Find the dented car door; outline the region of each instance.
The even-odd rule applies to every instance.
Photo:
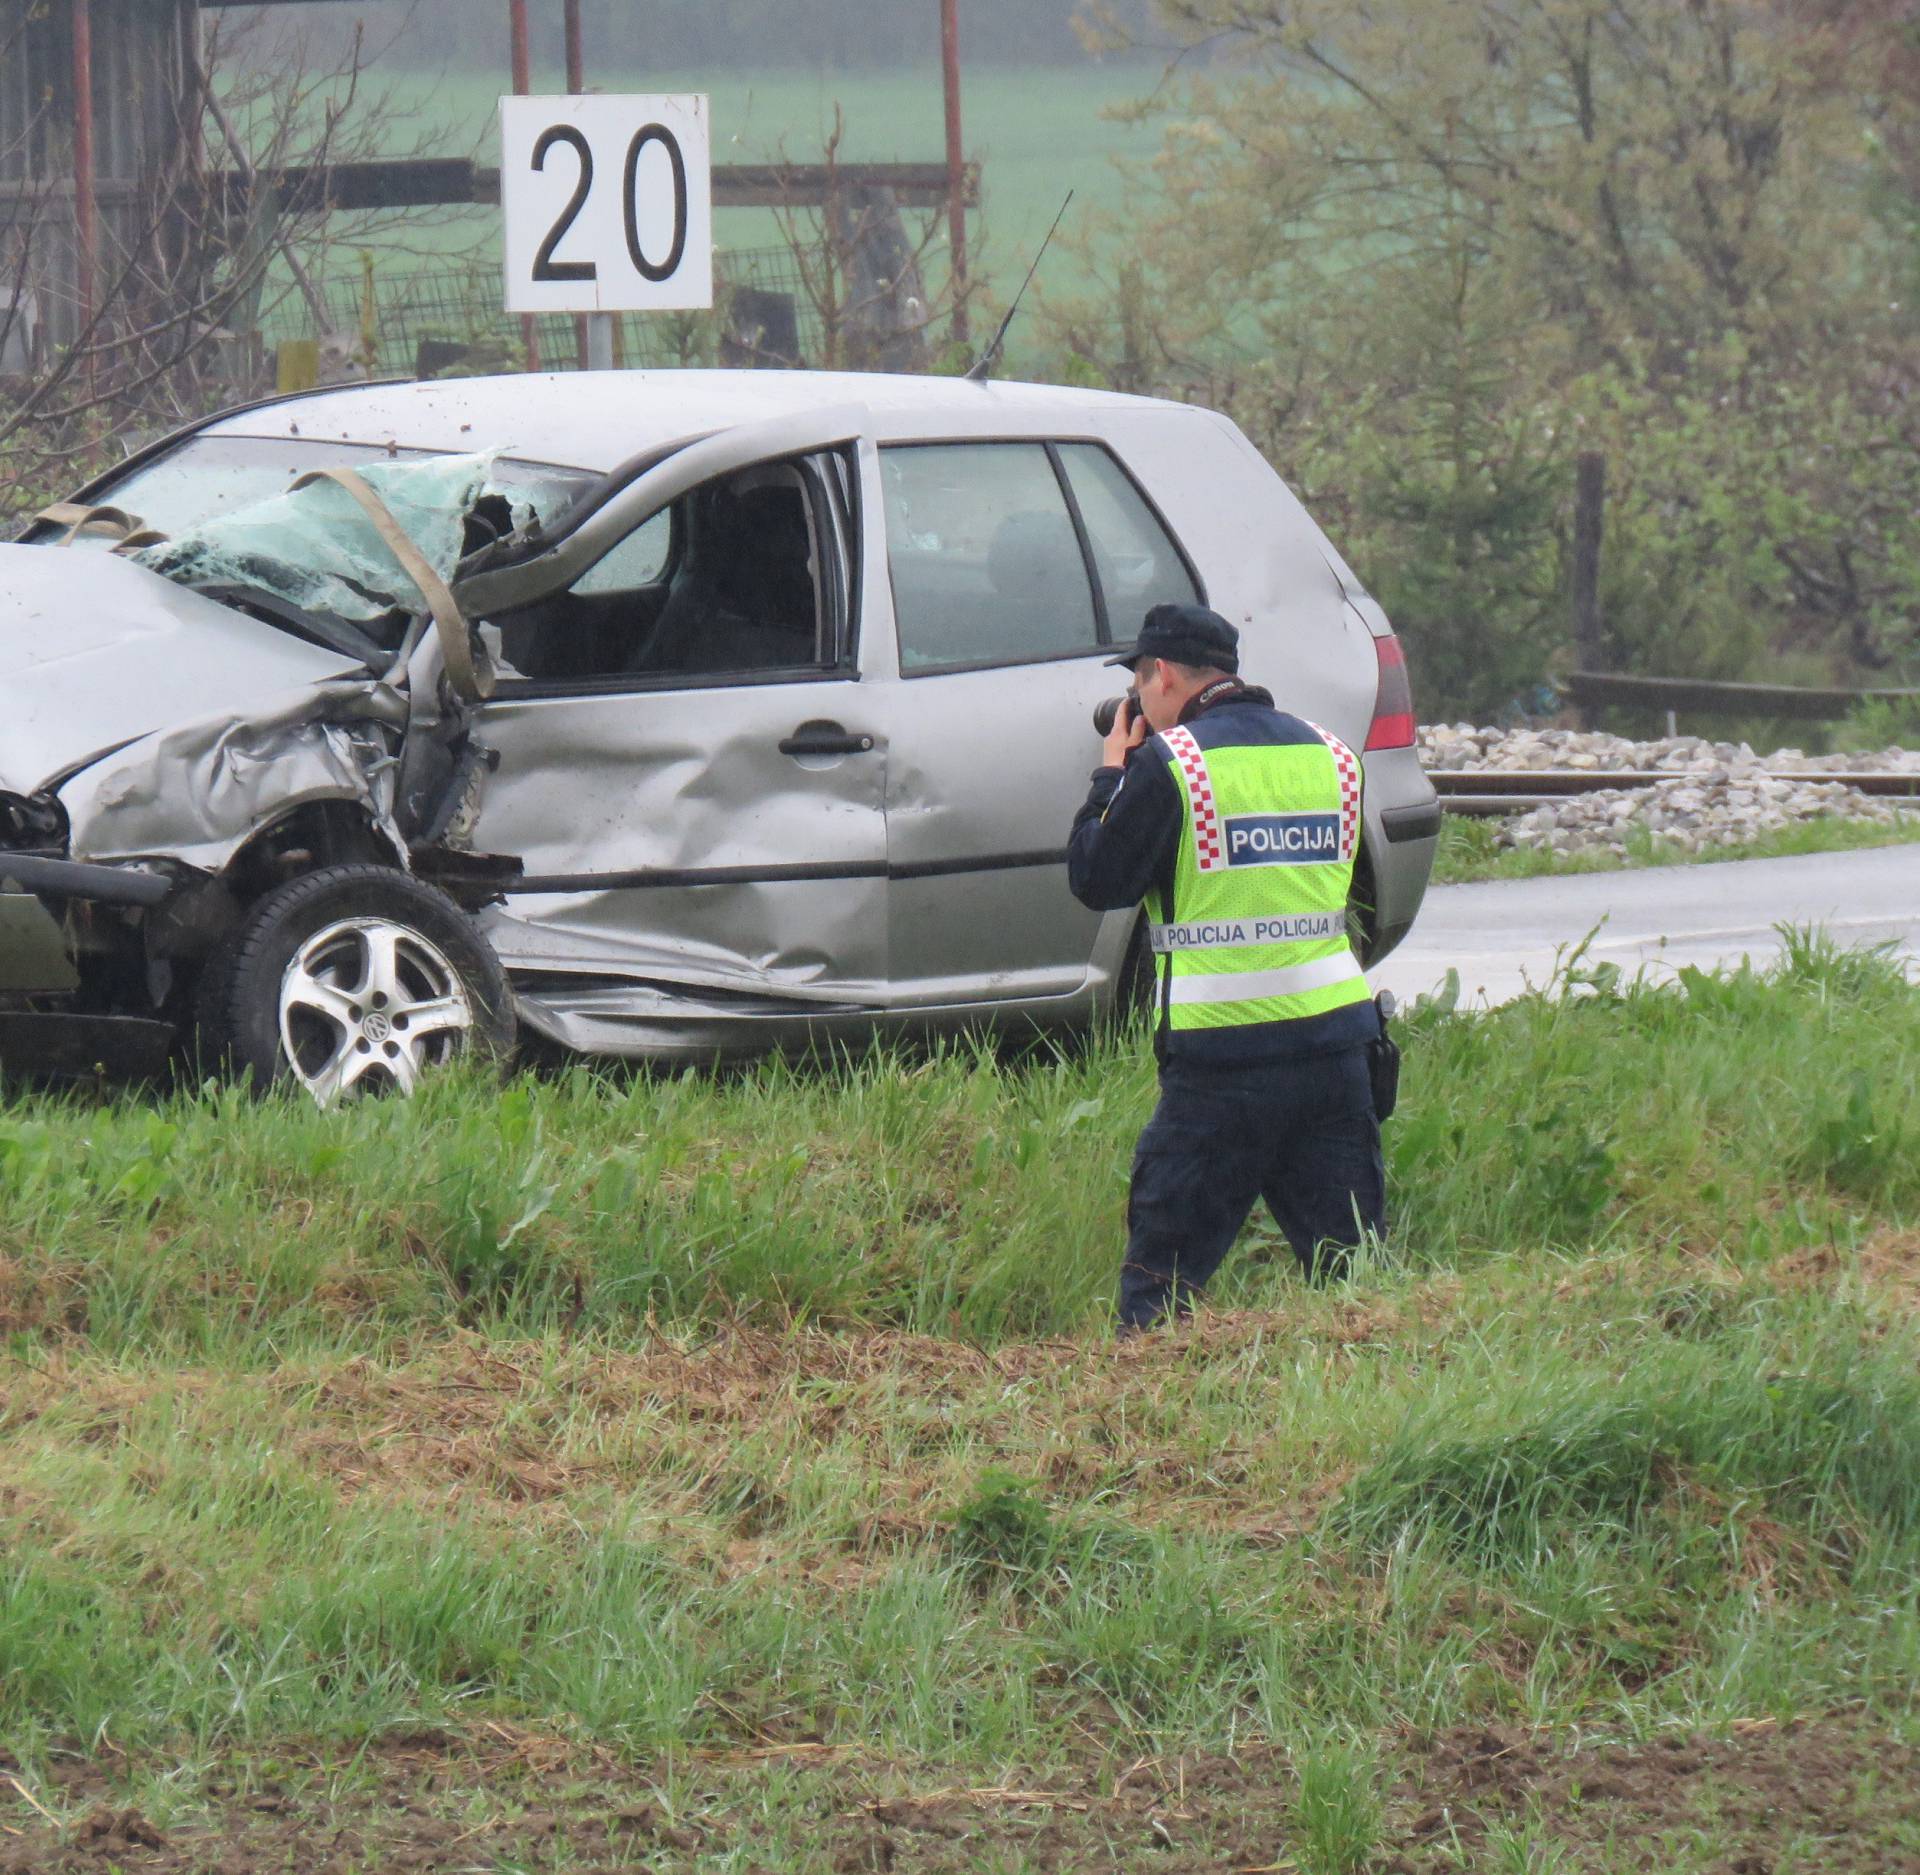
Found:
[[[870,689],[858,677],[854,605],[857,541],[848,413],[824,413],[705,438],[642,476],[541,557],[541,570],[488,573],[460,591],[499,662],[495,690],[476,712],[473,731],[497,765],[486,786],[472,842],[479,851],[517,859],[524,870],[484,920],[487,934],[516,979],[526,1020],[572,1046],[608,1046],[659,1018],[763,1016],[776,1025],[881,1006],[887,995],[885,745]]]
[[[1153,603],[1198,601],[1201,587],[1181,550],[1112,451],[1091,442],[1030,439],[901,440],[880,448],[873,506],[886,517],[891,607],[901,678],[888,698],[889,762],[890,960],[901,1004],[1039,1003],[1076,994],[1088,983],[1104,923],[1067,890],[1066,829],[1101,753],[1092,707],[1126,687],[1130,676],[1106,666],[1117,644],[1130,641]],[[1118,958],[1126,939],[1109,925],[1107,952]]]

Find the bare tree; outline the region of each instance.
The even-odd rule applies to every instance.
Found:
[[[819,355],[804,361],[825,369],[920,371],[931,365],[930,329],[952,317],[957,295],[971,301],[980,289],[978,280],[929,291],[926,261],[943,246],[943,220],[930,211],[917,229],[908,225],[891,190],[844,174],[840,153],[846,129],[838,104],[821,154],[826,184],[817,197],[791,193],[772,210],[782,242],[794,266],[807,307],[820,334]],[[762,362],[796,364],[803,361],[763,346]],[[778,159],[781,169],[789,163],[783,146]]]
[[[102,222],[92,291],[82,299],[61,276],[75,217],[44,153],[64,148],[73,127],[51,119],[55,105],[36,101],[1,153],[0,232],[0,513],[15,512],[74,480],[128,433],[182,421],[261,388],[263,369],[256,333],[277,302],[297,294],[318,334],[331,324],[318,274],[329,244],[373,240],[395,225],[395,212],[333,215],[329,180],[341,164],[425,150],[394,150],[398,110],[390,94],[370,88],[367,74],[377,54],[358,31],[331,64],[317,65],[299,39],[266,52],[249,39],[270,30],[258,16],[210,26],[189,43],[166,88],[164,109],[111,227]],[[33,22],[30,8],[0,15],[0,70],[20,51]]]

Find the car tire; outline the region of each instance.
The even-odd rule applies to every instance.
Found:
[[[197,1027],[202,1063],[231,1072],[260,1092],[279,1083],[300,1086],[322,1107],[369,1092],[412,1093],[421,1073],[465,1052],[503,1061],[513,1047],[516,1020],[504,970],[468,916],[444,893],[396,870],[371,863],[329,867],[293,880],[261,898],[209,961],[197,992]]]

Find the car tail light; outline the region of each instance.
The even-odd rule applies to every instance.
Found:
[[[1412,746],[1416,738],[1416,726],[1404,653],[1399,641],[1392,633],[1374,638],[1378,667],[1378,681],[1373,716],[1365,746],[1368,751]]]

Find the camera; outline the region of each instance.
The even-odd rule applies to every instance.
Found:
[[[1110,734],[1123,713],[1129,723],[1139,712],[1139,695],[1137,690],[1131,689],[1123,696],[1103,699],[1094,706],[1093,722],[1097,732],[1103,738]]]

